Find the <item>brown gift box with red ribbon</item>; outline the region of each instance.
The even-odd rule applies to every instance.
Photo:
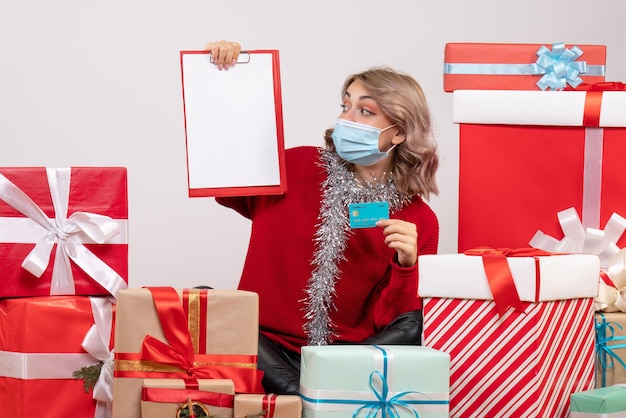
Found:
[[[115,352],[113,394],[113,418],[139,418],[143,379],[163,378],[193,381],[200,379],[232,379],[236,393],[264,393],[261,384],[262,372],[257,369],[258,343],[258,295],[252,292],[233,290],[174,289],[170,287],[150,287],[138,289],[124,289],[118,296],[115,336]]]
[[[500,247],[528,247],[538,231],[559,241],[566,235],[557,214],[571,208],[580,216],[583,234],[569,237],[573,248],[582,248],[584,229],[602,230],[615,214],[626,218],[626,184],[623,180],[623,157],[626,152],[626,87],[617,81],[580,86],[576,90],[554,91],[510,91],[460,90],[454,92],[453,121],[460,124],[458,252],[479,246]],[[626,246],[626,233],[614,244],[620,247]]]
[[[176,418],[179,410],[183,411],[191,405],[194,411],[198,408],[209,416],[217,418],[233,418],[234,394],[234,383],[228,379],[200,379],[194,382],[178,379],[145,379],[143,382],[141,404],[141,418]]]
[[[302,415],[302,402],[301,397],[296,395],[256,394],[235,394],[234,413],[234,418],[300,418]]]

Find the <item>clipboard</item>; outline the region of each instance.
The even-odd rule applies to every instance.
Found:
[[[180,51],[186,145],[188,192],[189,197],[245,196],[282,194],[286,192],[286,177],[281,88],[279,65],[279,54],[277,50],[251,50],[241,52],[237,65],[227,71],[219,71],[207,51]]]

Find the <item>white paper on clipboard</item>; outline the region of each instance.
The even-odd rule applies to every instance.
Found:
[[[284,154],[280,84],[278,65],[278,51],[247,51],[249,62],[240,63],[228,70],[218,70],[216,65],[211,62],[209,54],[203,51],[181,51],[181,61],[187,152],[189,197],[265,194],[279,194],[285,191],[283,155]]]

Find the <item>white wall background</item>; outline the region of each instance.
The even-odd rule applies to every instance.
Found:
[[[339,111],[340,89],[345,75],[376,65],[389,65],[413,75],[422,85],[430,101],[442,159],[438,179],[442,193],[430,201],[441,222],[440,253],[456,252],[457,222],[458,128],[451,122],[452,96],[442,90],[443,46],[448,42],[479,42],[603,44],[608,48],[607,81],[626,81],[625,29],[626,0],[556,2],[552,1],[451,0],[447,1],[399,0],[323,0],[304,2],[289,0],[183,0],[179,1],[117,0],[1,0],[0,5],[0,166],[126,166],[129,174],[130,247],[130,286],[154,285],[236,287],[247,247],[249,222],[207,198],[187,198],[185,148],[179,60],[179,50],[202,49],[208,40],[235,39],[248,49],[279,49],[281,60],[285,145],[321,144],[324,130],[332,124]]]

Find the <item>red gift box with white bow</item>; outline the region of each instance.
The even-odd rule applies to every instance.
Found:
[[[116,295],[120,289],[127,287],[128,277],[128,246],[127,229],[128,215],[127,192],[127,173],[124,167],[75,167],[69,168],[15,167],[11,168],[0,168],[0,290],[0,297],[59,295]]]
[[[113,369],[112,339],[115,308],[108,297],[64,296],[0,298],[0,402],[3,417],[34,416],[44,416],[50,418],[63,418],[72,416],[106,418],[111,416]],[[82,380],[73,374],[83,368],[91,368],[95,379],[93,390],[86,391]]]
[[[462,90],[454,92],[453,121],[460,124],[459,209],[458,252],[479,246],[500,247],[528,247],[533,239],[545,239],[534,247],[563,252],[591,252],[602,256],[602,265],[626,243],[624,232],[626,211],[626,184],[623,180],[623,157],[626,152],[626,87],[621,83],[603,83],[589,86],[582,85],[576,90],[554,91],[508,91]]]

